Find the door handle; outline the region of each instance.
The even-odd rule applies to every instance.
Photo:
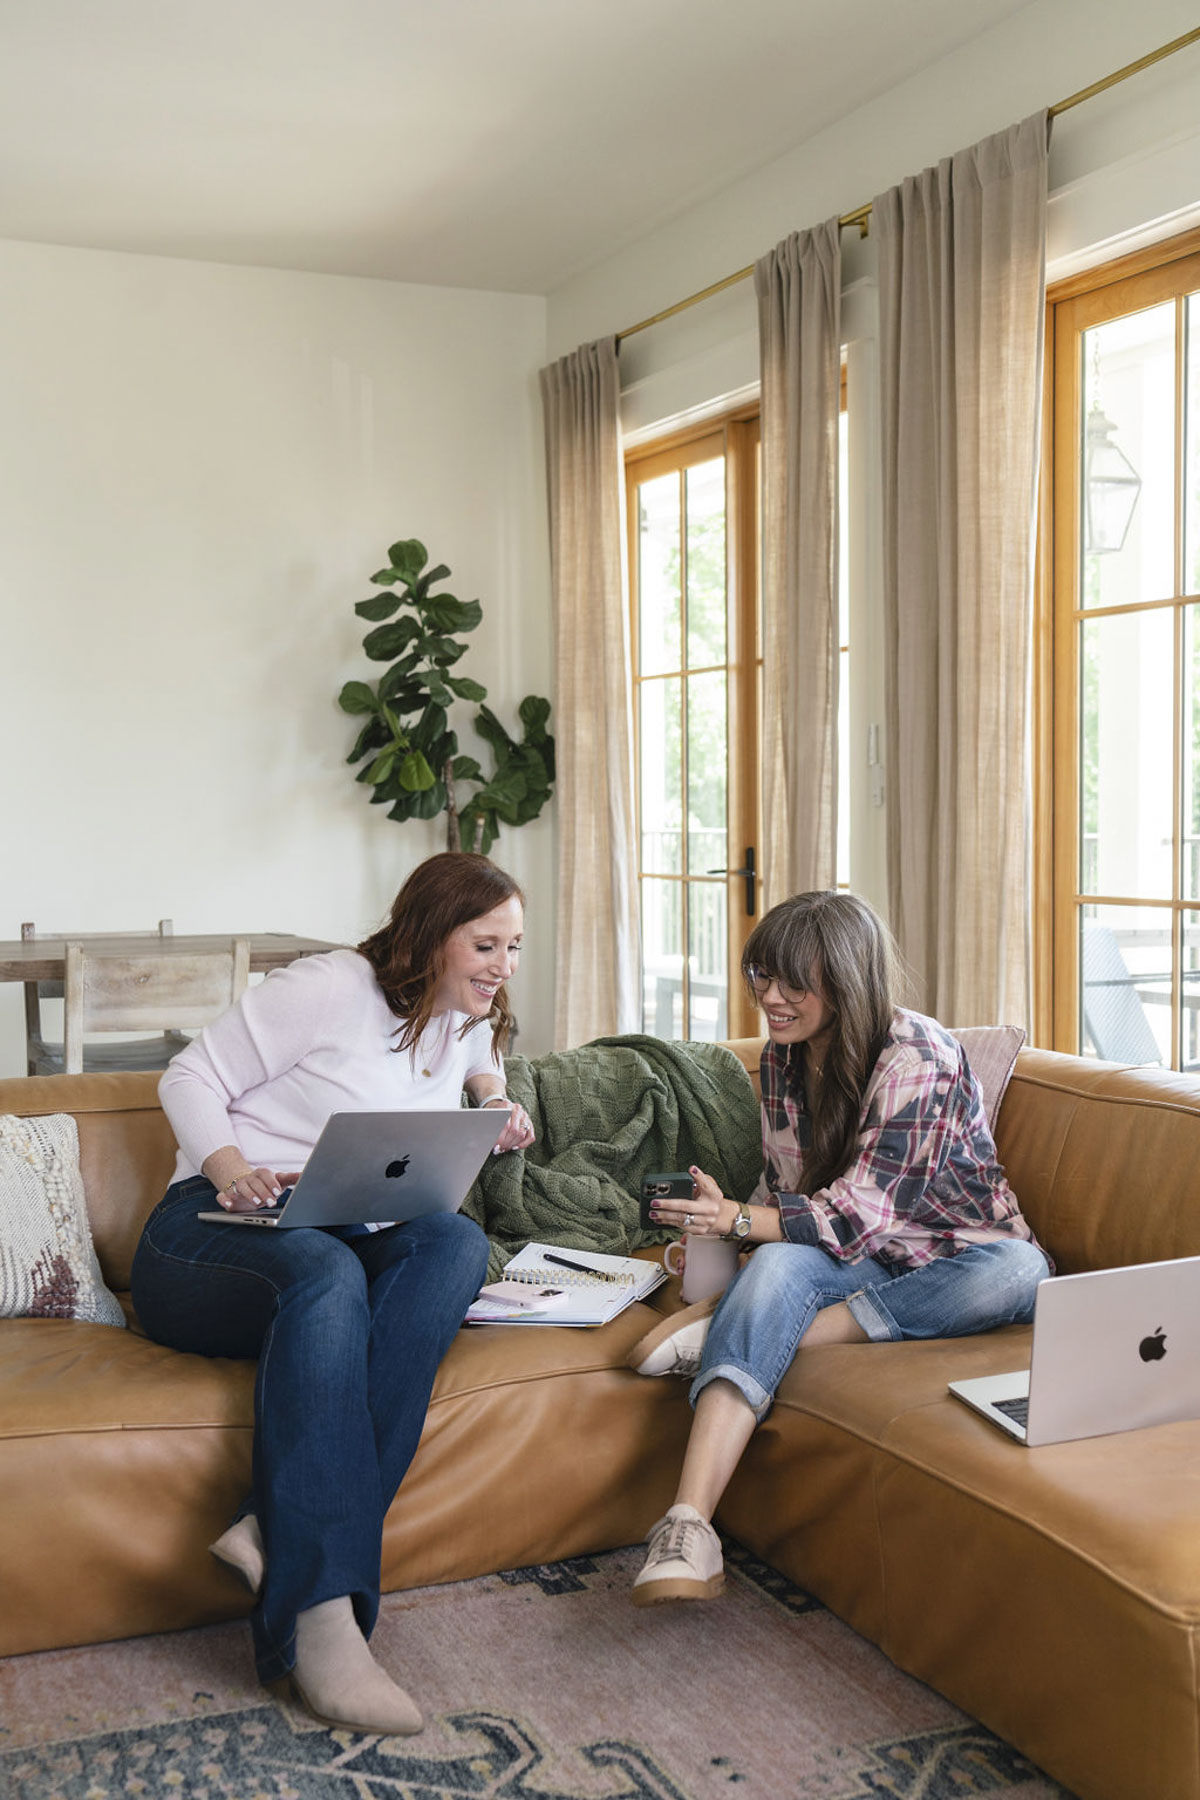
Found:
[[[745,908],[747,917],[753,917],[755,912],[756,896],[755,888],[756,872],[755,848],[751,845],[745,849],[743,866],[738,868],[723,868],[707,870],[708,874],[724,874],[744,878],[745,882]]]

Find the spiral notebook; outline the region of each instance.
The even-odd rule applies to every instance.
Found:
[[[488,1299],[486,1288],[466,1312],[466,1323],[593,1327],[605,1324],[666,1281],[666,1272],[660,1262],[580,1251],[532,1242],[511,1259],[503,1271],[503,1283],[517,1283],[530,1289],[533,1304],[514,1304],[503,1299]]]

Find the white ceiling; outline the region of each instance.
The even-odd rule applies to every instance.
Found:
[[[535,0],[0,0],[0,237],[516,292],[545,293],[1021,9],[1025,0]]]

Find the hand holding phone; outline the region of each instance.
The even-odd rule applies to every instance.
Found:
[[[695,1184],[690,1173],[686,1171],[648,1173],[642,1180],[639,1218],[642,1229],[650,1230],[663,1226],[675,1227],[677,1221],[654,1217],[658,1200],[665,1199],[690,1201],[695,1195]]]

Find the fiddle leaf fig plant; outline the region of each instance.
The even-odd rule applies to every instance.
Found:
[[[536,818],[551,794],[555,777],[554,741],[547,731],[550,701],[530,694],[517,707],[523,735],[515,739],[485,704],[488,689],[470,677],[452,672],[468,646],[455,634],[473,632],[483,616],[480,602],[433,590],[452,573],[444,563],[429,567],[424,544],[411,538],[391,545],[388,565],[370,578],[380,592],[356,604],[355,611],[374,626],[362,639],[367,658],[389,665],[375,684],[361,680],[346,681],[338,697],[343,712],[364,718],[347,763],[363,763],[355,779],[372,789],[371,804],[388,804],[390,819],[447,817],[447,847],[489,852],[502,825],[517,826]],[[449,712],[458,700],[479,706],[473,724],[492,751],[493,769],[489,776],[475,757],[461,753]],[[459,787],[471,790],[460,806]]]

